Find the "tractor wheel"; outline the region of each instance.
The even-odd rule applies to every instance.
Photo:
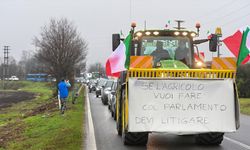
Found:
[[[122,140],[125,146],[126,145],[146,145],[148,140],[148,133],[146,132],[127,132],[125,128],[126,127],[123,127],[122,132]],[[123,115],[125,114],[124,110],[125,108],[124,104],[126,96],[125,98],[125,90],[122,90],[122,100],[121,104],[122,112],[121,114]],[[124,117],[126,116],[123,116],[120,118]]]
[[[196,135],[195,139],[197,144],[206,145],[217,145],[221,144],[221,143],[223,140],[224,133],[202,133],[204,134],[200,134]]]
[[[119,115],[118,113],[119,117],[117,121],[116,119],[116,126],[118,135],[120,135],[121,137],[122,133],[122,120],[120,112]]]
[[[148,133],[146,132],[138,132],[130,133],[132,132],[127,132],[123,130],[122,134],[122,138],[124,145],[146,145],[148,140]]]

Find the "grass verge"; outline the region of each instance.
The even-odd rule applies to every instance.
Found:
[[[45,83],[24,82],[25,86],[21,90],[37,93],[38,96],[32,101],[27,101],[16,104],[9,108],[3,109],[4,113],[1,117],[5,118],[5,122],[0,122],[0,130],[6,130],[6,132],[0,132],[0,134],[4,134],[8,137],[11,137],[5,145],[3,146],[0,145],[0,150],[10,149],[21,150],[25,149],[36,150],[38,149],[43,150],[78,150],[82,149],[83,137],[83,130],[84,100],[84,94],[83,89],[78,98],[76,104],[71,104],[71,93],[67,105],[67,109],[63,117],[59,112],[56,99],[54,100],[51,98],[52,92],[51,88]],[[52,105],[54,107],[46,107]]]
[[[250,98],[240,98],[240,107],[241,113],[248,115],[250,115]]]

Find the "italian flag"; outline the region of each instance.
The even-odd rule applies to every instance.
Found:
[[[126,37],[127,38],[123,41],[120,41],[120,43],[118,47],[115,50],[109,57],[106,63],[106,74],[107,76],[118,77],[120,76],[120,72],[123,71],[127,70],[129,68],[130,60],[130,52],[132,36],[131,33]]]
[[[243,33],[243,29],[240,29],[238,30],[232,35],[224,39],[223,42],[227,47],[234,55],[237,59],[238,57],[242,41]],[[246,63],[250,60],[250,56],[247,56],[241,63],[241,64],[245,64]]]
[[[237,66],[238,66],[243,62],[246,57],[249,57],[250,51],[250,34],[249,30],[250,30],[248,26],[247,29],[244,31],[243,32],[241,43],[239,53],[237,62]]]

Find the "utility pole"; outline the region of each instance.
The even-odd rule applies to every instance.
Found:
[[[9,70],[8,66],[9,60],[9,46],[4,46],[4,57],[3,72],[3,89],[5,89],[4,81],[5,81],[9,74]]]

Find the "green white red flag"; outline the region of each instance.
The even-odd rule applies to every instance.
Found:
[[[120,41],[120,43],[118,47],[113,52],[109,57],[106,63],[106,75],[109,76],[118,77],[120,76],[120,72],[123,71],[127,70],[129,68],[130,60],[130,52],[132,36],[131,33],[126,37],[127,38],[123,41]]]
[[[243,62],[245,58],[249,57],[250,51],[250,30],[247,26],[247,29],[244,31],[243,32],[241,43],[238,57],[237,62],[237,66],[238,66]]]
[[[243,32],[243,31],[244,30],[240,29],[238,30],[232,35],[228,37],[223,40],[224,43],[227,47],[232,53],[232,55],[233,53],[235,57],[238,58],[239,53],[242,40]],[[248,56],[240,63],[243,64],[244,64],[250,60],[250,56]]]

